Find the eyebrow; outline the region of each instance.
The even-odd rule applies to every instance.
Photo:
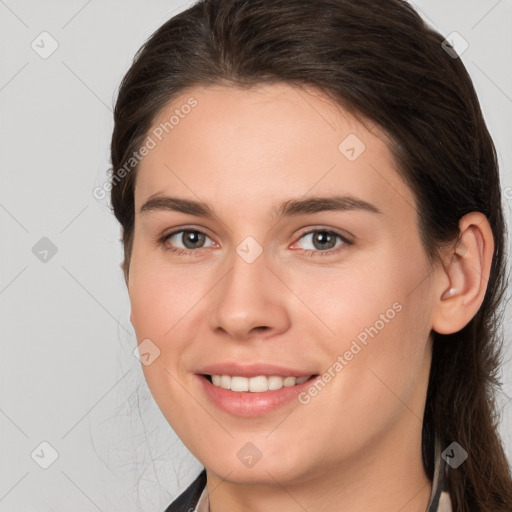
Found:
[[[279,218],[296,216],[317,213],[325,211],[346,211],[361,210],[379,214],[383,212],[372,204],[349,195],[337,195],[328,197],[313,197],[305,199],[292,199],[284,202],[272,211],[272,218]],[[207,204],[203,202],[170,196],[155,195],[150,197],[142,206],[140,210],[141,214],[153,211],[174,211],[201,217],[212,219],[216,217],[213,209]]]

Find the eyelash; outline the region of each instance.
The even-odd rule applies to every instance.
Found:
[[[319,256],[329,256],[339,252],[345,246],[349,246],[353,245],[353,242],[336,231],[329,229],[315,229],[306,232],[301,235],[298,240],[300,240],[306,236],[316,233],[326,233],[337,236],[343,243],[342,245],[336,248],[325,251],[307,249],[302,251],[308,256],[316,257]],[[193,249],[186,249],[171,247],[167,246],[167,241],[173,236],[180,233],[199,233],[204,235],[209,238],[207,234],[199,230],[193,229],[181,229],[172,232],[161,237],[158,242],[165,250],[170,251],[178,256],[185,255],[192,255],[192,253],[197,253],[200,249],[204,249],[204,247]]]

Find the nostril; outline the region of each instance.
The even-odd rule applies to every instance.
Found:
[[[255,327],[251,330],[264,331],[265,331],[269,329],[269,327],[267,326],[259,326]]]

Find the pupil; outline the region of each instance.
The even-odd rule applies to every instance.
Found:
[[[333,240],[335,243],[335,238],[331,233],[327,232],[318,232],[314,237],[313,239],[315,247],[321,249],[330,248],[334,247]],[[331,242],[329,247],[327,247],[321,244],[329,243],[330,242]],[[317,247],[316,241],[318,241],[321,247]]]
[[[203,234],[198,232],[192,231],[190,231],[184,234],[184,244],[187,248],[197,248],[194,246],[199,245],[200,247],[200,243],[202,240]],[[189,246],[189,241],[192,246],[190,247]]]

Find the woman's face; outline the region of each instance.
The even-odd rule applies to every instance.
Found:
[[[419,236],[415,198],[398,174],[382,133],[374,127],[365,128],[356,119],[318,93],[312,95],[283,83],[244,90],[219,86],[189,89],[161,112],[149,133],[147,154],[141,161],[136,181],[134,242],[129,274],[131,320],[143,353],[143,371],[159,408],[184,443],[209,471],[237,482],[281,484],[305,481],[349,463],[354,475],[368,468],[367,462],[406,447],[419,456],[421,428],[430,361],[430,333],[434,294],[428,261]]]

